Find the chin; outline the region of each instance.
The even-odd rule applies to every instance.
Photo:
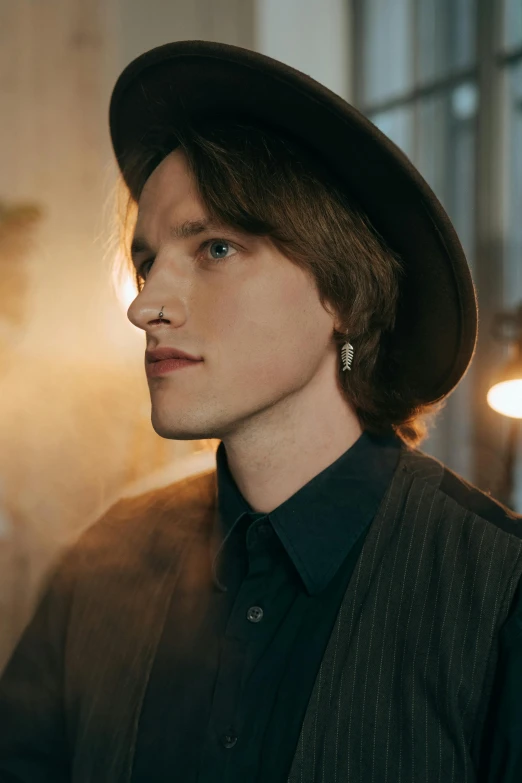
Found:
[[[169,421],[169,417],[162,417],[153,407],[151,418],[152,427],[159,436],[166,439],[179,440],[197,440],[218,437],[213,434],[207,434],[207,430],[200,429],[193,423],[179,421]]]
[[[191,433],[184,429],[157,418],[156,419],[153,414],[151,421],[154,431],[161,437],[166,439],[183,440],[189,440],[196,439],[200,436]]]

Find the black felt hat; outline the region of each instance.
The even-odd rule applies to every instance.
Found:
[[[112,92],[109,121],[112,143],[120,168],[129,149],[146,148],[153,129],[175,120],[178,111],[195,119],[205,116],[242,116],[292,135],[306,144],[358,201],[379,233],[403,260],[406,273],[402,281],[396,325],[388,347],[394,374],[399,370],[419,402],[431,403],[450,393],[465,373],[473,356],[477,338],[478,311],[475,290],[465,255],[450,219],[430,187],[402,151],[372,123],[346,101],[305,74],[267,56],[235,46],[203,41],[179,41],[155,48],[134,59],[121,73]]]

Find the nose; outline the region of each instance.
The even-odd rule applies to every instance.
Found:
[[[141,329],[146,330],[152,324],[168,320],[163,312],[164,305],[155,301],[151,301],[151,297],[145,296],[144,291],[141,291],[130,305],[127,311],[127,316],[130,322],[135,326]]]
[[[160,258],[158,253],[155,259],[152,270],[148,273],[146,281],[137,295],[128,308],[127,317],[133,325],[145,331],[153,325],[158,326],[163,322],[171,324],[173,320],[178,327],[186,318],[187,303],[183,292],[187,289],[187,282],[176,271],[173,263],[169,263],[169,259]],[[158,314],[163,311],[163,316]]]

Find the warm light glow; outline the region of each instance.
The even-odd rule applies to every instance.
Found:
[[[119,293],[119,298],[122,304],[123,308],[126,313],[130,305],[137,295],[135,286],[130,276],[126,276],[122,282],[120,286]]]
[[[114,259],[112,271],[112,283],[118,301],[125,315],[130,305],[137,295],[136,285],[133,279],[130,271],[120,251],[118,251]],[[138,329],[130,321],[128,322],[133,328]]]
[[[522,378],[518,379],[509,380],[498,383],[491,387],[487,395],[487,401],[491,408],[500,413],[506,416],[514,418],[522,419]]]

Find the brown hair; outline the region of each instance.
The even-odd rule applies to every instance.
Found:
[[[256,235],[269,237],[278,250],[314,278],[322,306],[341,319],[343,330],[332,332],[339,349],[348,339],[355,348],[351,371],[343,371],[339,360],[338,379],[343,395],[356,414],[363,429],[375,434],[395,433],[411,448],[417,448],[429,432],[424,415],[438,412],[446,400],[429,405],[419,402],[401,380],[400,370],[393,372],[392,361],[386,350],[390,333],[394,327],[402,268],[401,258],[388,247],[357,202],[300,142],[270,128],[239,120],[196,125],[185,122],[167,130],[157,129],[161,143],[151,143],[145,151],[133,150],[122,164],[125,182],[120,203],[120,243],[124,258],[134,272],[129,249],[139,196],[148,177],[165,156],[177,147],[182,149],[210,218]],[[385,382],[382,371],[385,360],[387,373]],[[140,279],[136,274],[136,286],[140,290]]]

